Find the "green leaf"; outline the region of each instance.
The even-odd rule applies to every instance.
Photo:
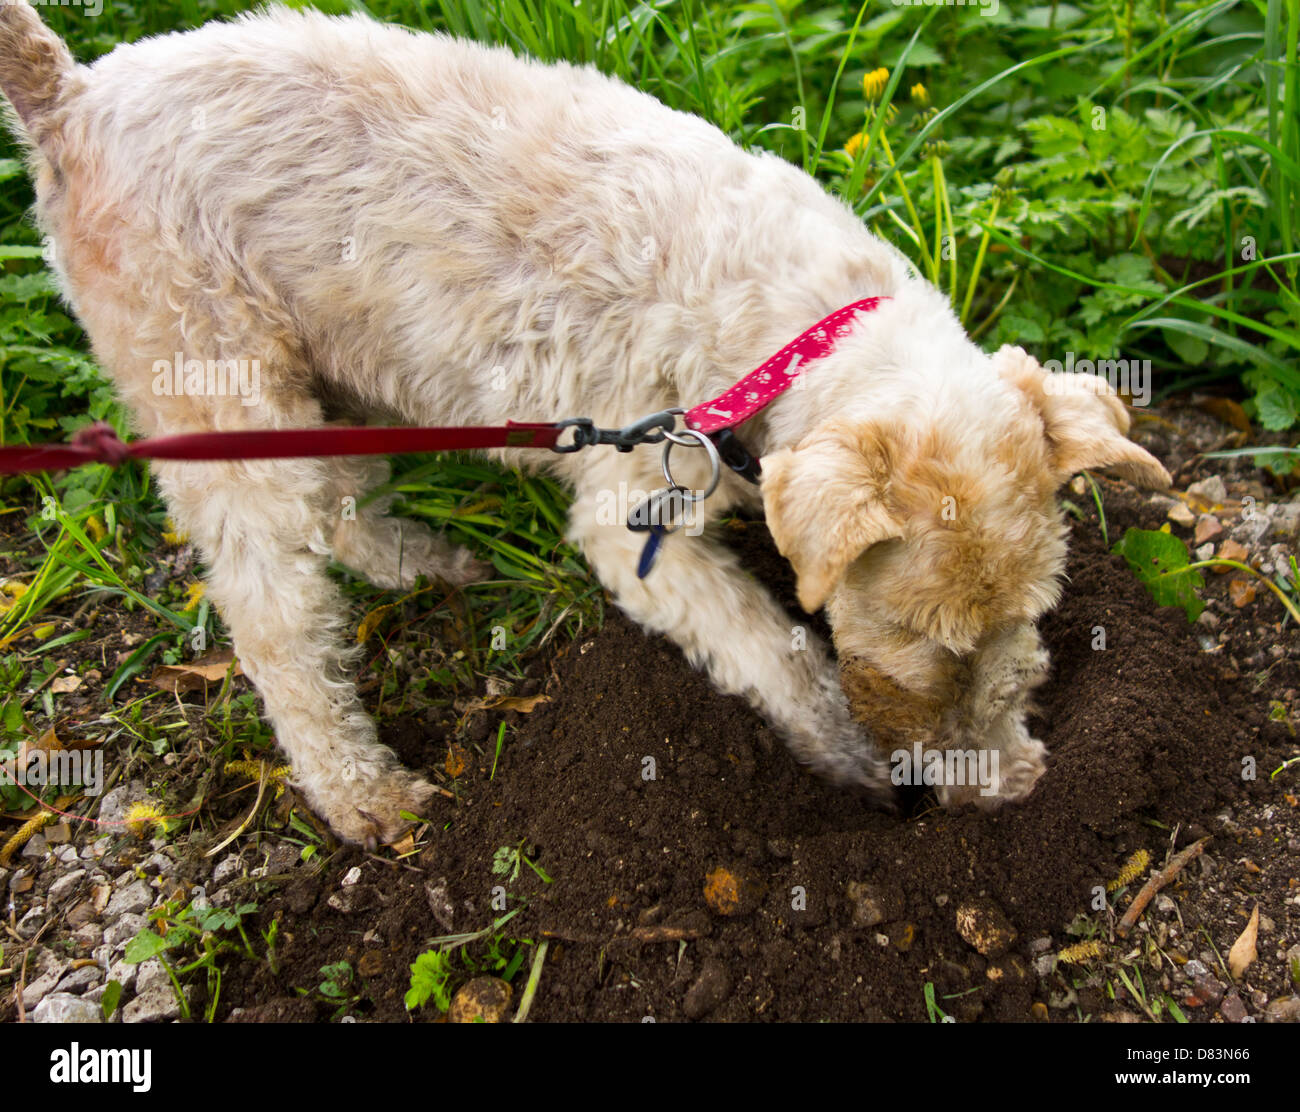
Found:
[[[1209,346],[1202,338],[1183,332],[1165,329],[1163,333],[1165,341],[1173,351],[1177,354],[1190,366],[1201,366],[1209,355]]]
[[[110,1019],[116,1010],[122,994],[123,988],[122,984],[116,980],[109,980],[101,999],[101,1008],[103,1016],[106,1021]]]
[[[1187,548],[1183,541],[1169,533],[1130,528],[1111,551],[1123,556],[1158,606],[1177,606],[1183,609],[1190,622],[1194,622],[1206,606],[1195,592],[1205,586],[1200,570],[1183,571],[1189,564]]]
[[[129,941],[125,949],[124,961],[128,964],[136,964],[144,962],[164,952],[170,946],[167,940],[146,927]]]

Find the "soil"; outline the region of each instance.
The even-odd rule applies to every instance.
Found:
[[[1065,600],[1041,625],[1054,662],[1032,728],[1052,752],[1047,772],[1028,801],[995,814],[942,812],[928,789],[910,789],[897,816],[873,810],[854,794],[825,785],[803,771],[742,699],[719,696],[665,639],[647,636],[614,612],[600,633],[541,662],[551,700],[526,715],[510,712],[515,732],[489,779],[497,731],[493,718],[484,744],[414,855],[397,862],[346,849],[327,872],[302,879],[263,906],[281,925],[277,975],[265,967],[223,995],[239,1019],[329,1019],[337,1004],[296,991],[320,983],[323,963],[346,959],[360,974],[358,1018],[403,1020],[411,963],[434,936],[480,930],[505,908],[524,908],[509,925],[510,937],[551,940],[531,1017],[540,1020],[926,1020],[926,985],[945,1012],[960,1020],[1074,1019],[1116,1003],[1035,971],[1035,957],[1070,940],[1062,933],[1140,848],[1159,864],[1168,850],[1214,832],[1211,851],[1235,852],[1214,814],[1228,799],[1259,808],[1280,798],[1266,774],[1243,780],[1243,757],[1268,771],[1295,749],[1291,737],[1227,660],[1208,659],[1181,610],[1157,609],[1121,559],[1106,552],[1094,514],[1074,525]],[[1261,832],[1278,884],[1258,896],[1264,916],[1293,938],[1300,847]],[[796,615],[790,576],[760,523],[737,523],[733,544]],[[389,722],[384,738],[417,768],[441,765],[447,750],[424,745],[421,722]],[[1002,938],[980,954],[958,931],[959,910],[972,905],[1001,927]],[[1153,511],[1117,486],[1106,491],[1111,533]],[[732,915],[720,915],[705,898],[706,877],[725,868],[740,890]],[[492,872],[497,847],[520,847],[551,882],[525,864],[515,879]],[[1226,948],[1242,927],[1225,903],[1212,926]],[[341,900],[338,877],[356,865],[360,876]]]

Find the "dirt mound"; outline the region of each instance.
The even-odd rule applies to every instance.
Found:
[[[461,798],[414,864],[386,865],[349,850],[341,862],[363,865],[364,878],[339,910],[337,867],[326,882],[304,881],[278,904],[286,933],[279,976],[264,975],[228,1002],[289,1007],[292,986],[315,984],[323,952],[370,963],[365,989],[375,1018],[401,1018],[410,964],[433,935],[481,929],[493,916],[494,885],[509,890],[508,907],[529,904],[508,926],[513,937],[553,939],[532,1014],[538,1020],[724,1019],[827,1020],[926,1019],[925,985],[957,1019],[1024,1020],[1047,994],[1032,971],[1033,939],[1059,931],[1141,846],[1160,859],[1175,822],[1192,838],[1220,800],[1257,789],[1241,780],[1241,759],[1279,744],[1254,697],[1202,654],[1181,611],[1156,609],[1120,559],[1107,553],[1093,524],[1075,528],[1065,600],[1041,627],[1054,661],[1032,728],[1052,751],[1048,771],[1029,800],[993,815],[940,812],[928,790],[912,790],[898,816],[871,811],[856,795],[824,785],[797,767],[775,736],[741,699],[718,696],[667,641],[646,636],[615,613],[595,638],[564,648],[549,665],[552,702],[514,719],[517,729],[490,781],[491,743],[480,774],[461,780]],[[732,533],[748,564],[793,607],[790,576],[758,523]],[[520,846],[551,882],[524,863],[517,877],[493,873],[497,849]],[[1001,922],[992,939],[958,931],[959,909]],[[734,887],[733,915],[718,914],[718,888]],[[440,765],[446,751],[428,748],[423,763]]]

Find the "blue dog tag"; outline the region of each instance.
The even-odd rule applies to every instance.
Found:
[[[652,526],[649,532],[638,563],[637,575],[639,579],[644,579],[652,569],[660,548],[663,538],[666,534],[660,526]]]

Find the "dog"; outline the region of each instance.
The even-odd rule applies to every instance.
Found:
[[[86,68],[21,0],[0,5],[0,81],[28,157],[59,283],[142,434],[319,426],[335,415],[422,425],[470,425],[587,415],[604,427],[715,396],[818,319],[862,297],[889,298],[855,320],[832,352],[739,432],[763,463],[760,487],[729,473],[700,511],[707,525],[728,509],[762,511],[807,612],[826,607],[853,707],[830,649],[804,632],[712,535],[668,537],[650,577],[636,576],[642,538],[598,513],[601,492],[660,487],[656,451],[495,452],[507,465],[549,470],[574,491],[568,534],[619,606],[646,629],[669,636],[720,691],[744,696],[783,737],[798,759],[835,783],[888,792],[889,764],[877,742],[996,748],[1003,773],[993,799],[956,787],[942,793],[948,805],[1023,799],[1044,770],[1044,748],[1025,728],[1027,698],[1048,667],[1033,623],[1058,599],[1066,545],[1054,492],[1079,469],[1111,467],[1140,485],[1168,486],[1165,468],[1127,437],[1127,410],[1102,383],[1062,393],[1019,347],[987,355],[968,339],[945,298],[806,173],[772,154],[745,152],[714,127],[588,68],[518,59],[507,51],[370,21],[278,9],[122,46]],[[154,465],[172,519],[200,545],[213,598],[307,799],[344,840],[392,842],[434,790],[383,747],[350,679],[343,599],[326,572],[331,556],[381,587],[406,588],[422,575],[460,586],[484,575],[470,554],[373,504],[348,517],[339,508],[385,476],[374,461],[307,459]],[[226,392],[159,390],[155,366],[190,360],[255,361],[262,373],[257,405]],[[704,483],[704,460],[682,458],[680,473],[692,488]]]

